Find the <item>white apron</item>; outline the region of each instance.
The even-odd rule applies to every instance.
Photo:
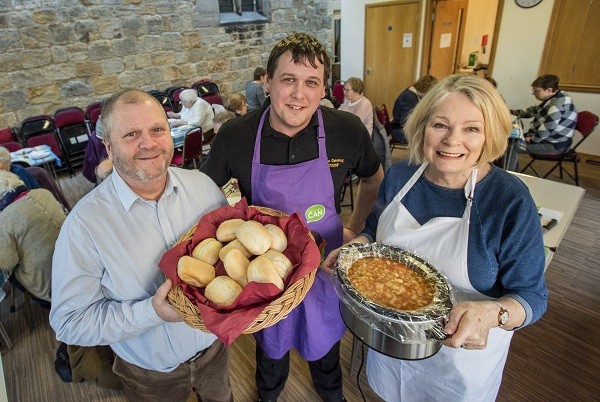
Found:
[[[481,350],[454,349],[443,345],[438,353],[428,359],[413,361],[392,358],[369,349],[367,363],[367,372],[369,383],[376,393],[387,401],[494,401],[500,385],[512,333],[499,328],[492,328],[489,333],[487,349]],[[467,267],[467,256],[470,212],[477,176],[477,169],[473,169],[472,175],[465,188],[465,197],[469,200],[462,218],[442,217],[432,219],[423,225],[419,224],[403,205],[401,201],[423,173],[429,163],[425,162],[411,178],[382,213],[378,223],[376,241],[404,248],[420,254],[446,275],[453,287],[456,301],[492,299],[475,290],[469,282]]]

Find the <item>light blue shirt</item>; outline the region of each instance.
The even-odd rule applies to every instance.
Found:
[[[151,298],[166,278],[158,266],[160,259],[201,216],[227,203],[219,188],[204,173],[169,167],[169,176],[164,193],[157,202],[145,200],[136,195],[116,172],[80,200],[68,216],[61,230],[53,256],[51,325],[59,341],[75,345],[87,346],[108,344],[121,358],[142,368],[166,372],[170,371],[213,343],[217,339],[214,335],[194,329],[183,322],[169,323],[162,320],[152,307]]]

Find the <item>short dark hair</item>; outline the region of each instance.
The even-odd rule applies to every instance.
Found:
[[[430,75],[426,75],[418,79],[412,86],[418,91],[423,94],[426,94],[438,81],[436,78]]]
[[[278,42],[271,51],[267,64],[267,75],[272,78],[274,76],[278,61],[281,56],[289,50],[292,54],[292,59],[295,64],[302,63],[306,61],[310,63],[312,67],[317,68],[316,59],[324,65],[324,80],[323,85],[327,85],[331,71],[331,61],[327,51],[321,42],[314,37],[305,33],[294,33],[287,36]]]
[[[559,91],[559,77],[555,75],[549,74],[545,74],[540,76],[533,81],[531,85],[533,87],[537,87],[545,89],[551,88],[555,91]]]
[[[257,67],[254,71],[253,76],[253,80],[257,81],[260,80],[262,76],[266,75],[267,72],[265,68],[263,67]]]

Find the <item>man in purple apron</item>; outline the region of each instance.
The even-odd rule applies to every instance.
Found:
[[[328,108],[318,108],[330,74],[330,60],[323,45],[307,34],[292,34],[275,45],[268,60],[266,88],[271,94],[261,109],[229,121],[224,124],[215,139],[207,160],[202,169],[221,187],[232,177],[237,178],[242,193],[251,204],[266,206],[290,213],[299,212],[311,230],[320,234],[327,242],[326,253],[338,247],[361,230],[373,204],[383,172],[366,128],[356,116]],[[339,301],[327,273],[319,269],[315,282],[302,303],[280,322],[255,334],[257,365],[256,377],[259,399],[263,401],[275,401],[283,389],[289,372],[289,350],[294,348],[307,360],[316,390],[325,401],[342,401],[342,378],[339,360],[339,345],[345,329],[339,310]],[[355,208],[345,229],[339,216],[339,201],[344,178],[349,169],[361,179]]]

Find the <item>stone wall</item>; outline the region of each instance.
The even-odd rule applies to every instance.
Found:
[[[319,38],[331,50],[333,20],[327,12],[328,0],[266,0],[268,22],[228,25],[219,23],[218,0],[0,0],[0,127],[18,127],[25,117],[40,114],[53,114],[59,108],[70,106],[86,107],[91,102],[103,99],[122,88],[133,87],[162,90],[173,85],[189,85],[201,78],[208,77],[218,84],[222,93],[243,91],[256,66],[266,66],[268,55],[274,43],[290,32],[308,32]]]

